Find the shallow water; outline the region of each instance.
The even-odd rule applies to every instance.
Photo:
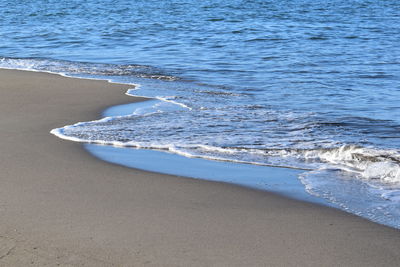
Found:
[[[316,203],[320,205],[324,205],[337,207],[329,202],[309,194],[306,191],[297,177],[302,173],[302,171],[293,169],[259,166],[207,160],[199,158],[194,159],[185,157],[171,153],[166,153],[163,151],[107,146],[95,144],[86,144],[84,147],[93,155],[103,160],[113,163],[133,168],[156,172],[212,181],[217,182],[221,182],[239,185],[255,189],[268,191],[278,193],[290,198]]]
[[[82,124],[54,131],[62,137],[82,141],[164,150],[186,156],[260,165],[286,166],[309,170],[307,174],[300,177],[309,193],[327,199],[352,212],[400,228],[399,194],[400,182],[400,24],[400,4],[395,0],[379,1],[316,1],[306,0],[284,1],[177,1],[122,1],[112,4],[107,1],[0,1],[0,67],[47,71],[82,77],[100,78],[138,85],[130,94],[153,97],[158,99],[135,110],[135,114]],[[377,209],[367,210],[367,203],[376,203]],[[353,202],[351,194],[358,196],[359,200]]]

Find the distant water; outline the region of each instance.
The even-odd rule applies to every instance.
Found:
[[[157,98],[126,116],[110,117],[99,121],[83,123],[52,131],[61,137],[77,141],[162,150],[187,156],[260,165],[280,166],[303,169],[300,178],[309,193],[328,200],[346,210],[400,229],[400,2],[392,0],[381,1],[351,0],[313,1],[309,0],[197,1],[192,0],[146,1],[10,1],[0,0],[0,67],[7,68],[46,71],[81,77],[99,78],[137,85],[128,94]]]

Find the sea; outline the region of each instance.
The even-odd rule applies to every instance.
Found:
[[[0,0],[0,68],[50,72],[74,77],[100,79],[132,85],[127,95],[149,97],[150,101],[106,115],[103,119],[48,130],[59,137],[88,144],[97,144],[114,149],[146,150],[177,155],[187,158],[246,165],[248,173],[263,166],[298,170],[296,177],[308,194],[324,200],[341,209],[392,227],[400,228],[400,1],[392,0],[206,0],[135,1],[75,0]],[[114,154],[114,162],[125,161],[130,153]],[[147,162],[157,170],[159,163],[148,158]],[[247,175],[237,178],[245,183]]]

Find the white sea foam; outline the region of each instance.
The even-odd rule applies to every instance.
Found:
[[[380,182],[390,184],[400,184],[400,155],[398,151],[390,150],[380,150],[355,146],[342,146],[335,149],[307,151],[305,154],[306,159],[316,159],[328,163],[345,170],[359,173],[361,178],[368,180],[380,180]]]
[[[61,138],[73,141],[111,145],[122,147],[131,147],[162,150],[167,151],[188,157],[200,157],[208,159],[236,162],[259,165],[274,166],[305,169],[339,169],[350,173],[354,173],[360,179],[374,182],[378,181],[384,185],[391,185],[400,186],[400,170],[399,159],[400,155],[397,151],[381,150],[356,146],[342,146],[337,148],[321,149],[264,149],[225,147],[193,143],[185,143],[183,139],[180,143],[166,143],[162,140],[158,142],[156,140],[146,141],[137,141],[133,140],[123,141],[116,140],[96,139],[96,136],[88,136],[88,138],[78,137],[74,132],[79,134],[94,125],[116,121],[130,117],[139,117],[143,118],[158,113],[163,112],[160,108],[159,104],[153,104],[148,109],[144,109],[137,112],[133,111],[132,115],[124,116],[107,117],[96,121],[88,122],[81,122],[65,127],[52,130],[51,132]]]
[[[164,97],[156,96],[155,98],[160,100],[163,101],[168,102],[173,104],[178,105],[189,110],[192,110],[192,108],[182,103],[175,101],[169,98],[173,98],[171,97]]]
[[[75,62],[63,60],[56,60],[41,58],[10,58],[0,57],[0,68],[9,69],[14,69],[30,71],[35,71],[53,73],[59,74],[65,76],[70,76],[74,75],[83,76],[97,76],[108,77],[115,76],[113,77],[131,76],[141,78],[146,78],[159,80],[172,81],[178,80],[177,77],[162,74],[158,69],[149,66],[141,65],[127,65],[107,64],[97,63]],[[99,78],[103,80],[108,78]]]

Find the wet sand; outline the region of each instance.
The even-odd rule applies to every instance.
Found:
[[[380,225],[341,211],[308,203],[297,201],[273,194],[222,183],[217,183],[141,171],[107,163],[93,157],[82,148],[80,144],[59,139],[48,132],[52,129],[77,122],[99,118],[101,111],[108,106],[144,100],[123,95],[129,87],[100,81],[66,78],[58,75],[0,69],[0,266],[284,266],[397,266],[400,261],[400,231]]]

